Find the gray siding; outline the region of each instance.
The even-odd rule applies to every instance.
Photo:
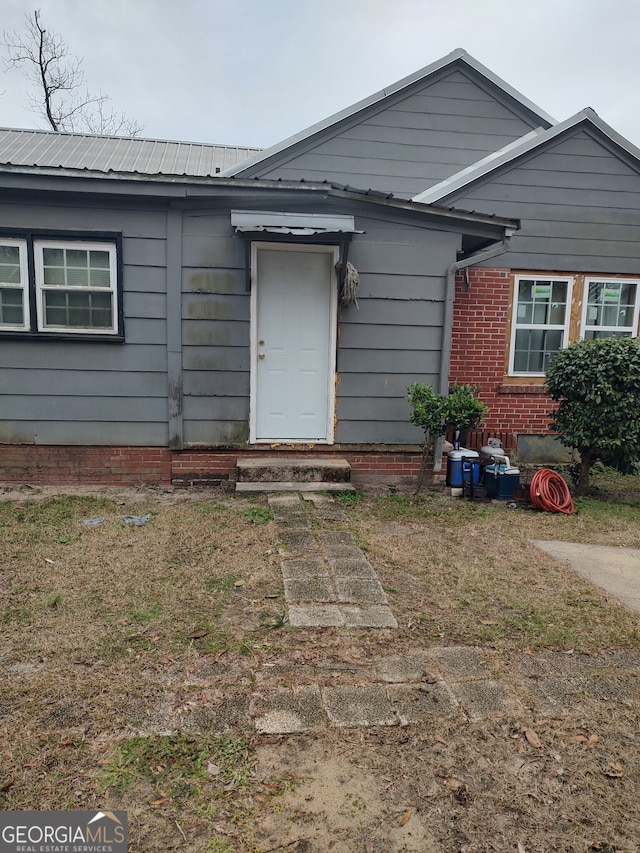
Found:
[[[349,256],[359,273],[358,308],[350,306],[341,310],[337,366],[338,376],[336,441],[340,443],[367,443],[400,444],[421,442],[421,433],[408,422],[409,408],[406,398],[406,387],[415,381],[437,385],[440,366],[445,279],[444,274],[459,245],[459,235],[370,218],[357,220],[357,227],[366,233],[355,237]]]
[[[459,234],[420,228],[401,220],[393,221],[356,216],[356,227],[366,233],[355,235],[349,254],[360,275],[359,306],[340,309],[337,361],[338,376],[336,441],[340,443],[416,443],[421,434],[408,423],[407,385],[416,381],[436,383],[440,366],[445,272],[460,244]],[[244,241],[233,235],[228,212],[219,214],[196,211],[183,214],[182,328],[184,445],[236,444],[247,441],[249,429],[250,339],[250,295],[246,289]]]
[[[150,210],[135,210],[123,206],[104,209],[88,206],[74,206],[70,201],[54,207],[50,202],[6,203],[0,204],[0,234],[3,227],[82,232],[111,231],[123,233],[123,298],[125,314],[125,343],[94,341],[56,341],[43,337],[36,340],[0,339],[0,442],[79,445],[167,445],[166,312],[166,212]]]
[[[640,274],[640,245],[638,241],[640,222],[640,174],[612,151],[596,134],[579,128],[576,133],[559,140],[553,145],[521,162],[445,199],[443,203],[499,215],[520,217],[522,229],[513,237],[511,251],[500,260],[499,265],[519,269]]]
[[[244,240],[233,235],[229,212],[213,213],[204,210],[185,213],[183,219],[183,258],[182,281],[183,394],[184,440],[186,445],[235,444],[247,441],[249,432],[250,310],[250,295],[246,288]]]
[[[372,188],[390,192],[399,197],[411,197],[527,133],[535,126],[529,118],[525,119],[491,93],[468,72],[452,69],[437,80],[429,79],[419,88],[387,100],[383,107],[377,106],[324,133],[320,138],[305,143],[302,150],[282,154],[276,162],[250,168],[247,173],[267,178],[328,180],[361,188]]]

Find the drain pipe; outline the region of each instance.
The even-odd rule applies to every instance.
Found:
[[[452,339],[454,298],[455,298],[455,282],[456,274],[461,270],[506,253],[509,248],[512,236],[518,228],[505,229],[504,236],[500,243],[495,244],[474,253],[451,264],[447,270],[445,282],[445,299],[443,317],[443,336],[441,352],[441,362],[439,380],[439,394],[448,394]],[[434,456],[434,471],[440,471],[442,467],[442,450],[444,438],[440,437],[436,442]]]

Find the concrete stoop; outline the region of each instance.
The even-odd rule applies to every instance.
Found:
[[[350,483],[351,469],[347,460],[341,458],[264,456],[258,458],[254,457],[238,460],[236,468],[236,492],[317,491],[337,491],[354,490]]]

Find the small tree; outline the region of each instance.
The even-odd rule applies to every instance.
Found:
[[[410,422],[424,430],[422,461],[416,491],[420,491],[429,462],[433,460],[436,440],[450,428],[458,432],[477,427],[483,420],[488,408],[474,397],[474,390],[471,385],[452,386],[448,395],[437,394],[431,386],[416,383],[407,388],[407,398],[412,408]]]
[[[417,483],[416,492],[420,491],[429,462],[433,460],[434,451],[436,440],[443,434],[445,426],[445,410],[446,398],[437,392],[429,385],[414,383],[407,388],[407,398],[412,409],[410,416],[410,422],[424,431],[421,466]]]
[[[472,429],[476,429],[482,422],[488,410],[486,405],[476,398],[472,386],[466,384],[461,386],[454,385],[450,388],[445,407],[445,428],[453,430],[457,441],[460,434]]]
[[[72,132],[76,131],[114,135],[120,133],[136,136],[141,132],[144,126],[124,113],[119,113],[111,109],[108,95],[91,93],[86,86],[81,58],[73,56],[60,35],[44,26],[39,9],[25,16],[24,30],[11,33],[5,30],[1,44],[4,48],[4,64],[6,69],[24,67],[27,80],[34,86],[35,94],[29,96],[30,109],[44,119],[52,130]]]
[[[598,459],[610,457],[615,448],[623,448],[627,458],[640,456],[640,346],[637,339],[626,337],[612,337],[603,339],[578,341],[554,356],[546,374],[546,383],[549,396],[560,403],[550,414],[553,419],[550,424],[564,445],[578,451],[580,459],[577,493],[582,493],[587,487],[592,466]]]

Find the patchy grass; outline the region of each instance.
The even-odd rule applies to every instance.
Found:
[[[467,643],[500,643],[523,648],[553,647],[591,649],[619,644],[640,645],[637,616],[609,601],[605,594],[532,546],[530,539],[553,539],[640,547],[640,507],[620,506],[585,497],[578,504],[578,512],[572,516],[536,512],[523,503],[513,508],[505,503],[482,504],[463,500],[453,500],[439,493],[420,496],[393,495],[368,501],[366,506],[350,510],[351,526],[359,540],[366,540],[370,560],[374,561],[395,613],[401,615],[407,625],[425,640]]]
[[[2,552],[0,743],[0,809],[126,808],[130,816],[130,853],[157,853],[172,848],[194,853],[256,853],[317,843],[325,850],[336,838],[321,835],[335,818],[345,849],[364,849],[366,838],[383,838],[404,820],[410,831],[418,814],[444,851],[509,849],[579,851],[611,850],[635,838],[640,759],[637,742],[640,707],[611,697],[569,713],[471,721],[441,719],[432,726],[314,733],[291,739],[256,739],[245,710],[281,671],[282,685],[345,683],[354,664],[371,667],[382,656],[453,644],[482,646],[499,678],[509,679],[509,663],[551,648],[561,664],[564,655],[630,654],[640,647],[637,617],[531,544],[532,537],[640,547],[640,501],[635,498],[636,481],[605,474],[571,517],[448,498],[442,494],[340,497],[348,520],[328,523],[312,517],[311,524],[351,532],[379,575],[400,626],[394,631],[299,630],[287,625],[275,528],[265,497],[171,497],[152,492],[114,497],[67,496],[0,502],[0,548]],[[320,800],[318,785],[326,772],[345,796]],[[152,514],[145,526],[125,525],[118,516]],[[543,746],[533,747],[522,732],[535,727]],[[266,749],[273,753],[274,766],[259,767]],[[82,521],[98,517],[105,521],[89,528]]]

